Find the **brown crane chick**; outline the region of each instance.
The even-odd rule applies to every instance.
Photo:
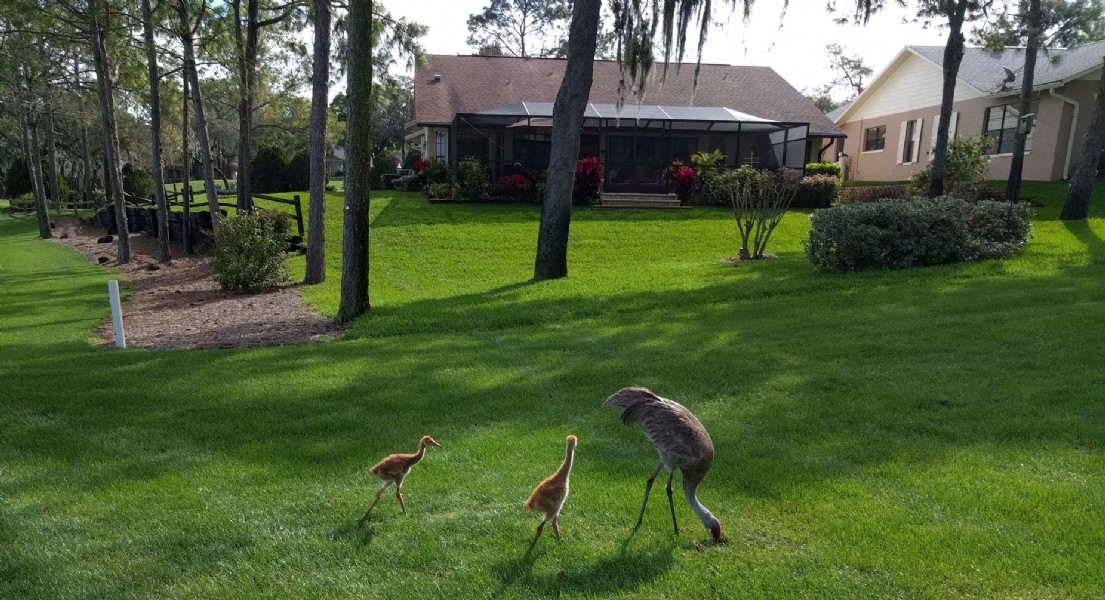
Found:
[[[545,518],[537,528],[535,535],[526,552],[532,549],[540,536],[546,523],[551,521],[554,533],[558,543],[561,539],[558,518],[569,491],[569,475],[573,465],[574,455],[577,439],[575,435],[568,435],[566,439],[566,447],[564,461],[558,470],[539,484],[524,503],[525,509],[544,513]]]
[[[405,514],[405,506],[403,497],[401,493],[401,485],[413,466],[422,460],[427,446],[442,447],[431,436],[424,436],[420,442],[418,452],[410,454],[392,454],[383,459],[371,468],[370,472],[383,482],[383,486],[377,494],[372,504],[366,511],[358,523],[358,526],[362,526],[385,491],[392,485],[396,485],[396,497],[400,504],[403,514]]]
[[[650,491],[656,478],[663,468],[670,470],[666,488],[675,534],[679,533],[674,506],[672,485],[675,469],[681,471],[685,499],[714,540],[720,543],[724,541],[720,521],[698,501],[696,494],[698,486],[710,469],[714,456],[714,445],[708,432],[695,415],[679,403],[659,396],[644,387],[626,387],[610,396],[602,406],[621,408],[623,424],[637,423],[653,444],[659,456],[659,463],[647,481],[644,499],[634,530],[641,526]]]

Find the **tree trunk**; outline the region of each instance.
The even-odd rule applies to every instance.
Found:
[[[1040,31],[1041,13],[1041,0],[1030,0],[1028,16],[1028,35],[1026,49],[1026,56],[1022,74],[1022,82],[1019,103],[1019,114],[1022,119],[1031,109],[1031,100]],[[1025,127],[1018,127],[1014,142],[1014,149],[1007,183],[1006,198],[1009,202],[1018,202],[1022,179],[1025,150],[1028,134]]]
[[[169,218],[161,150],[161,124],[160,77],[153,31],[152,14],[149,0],[142,0],[143,26],[150,90],[151,142],[157,218],[158,252],[158,262],[164,264],[170,262]]]
[[[183,203],[183,225],[184,253],[191,256],[194,252],[191,236],[191,221],[190,216],[192,199],[191,184],[190,179],[192,162],[189,144],[189,78],[186,68],[182,75],[182,88],[183,94],[182,117],[182,173],[181,196]]]
[[[372,0],[350,0],[347,21],[347,36],[349,48],[354,49],[349,53],[347,71],[347,167],[344,190],[345,201],[342,249],[342,275],[338,321],[346,324],[370,309],[369,290],[369,227],[371,136],[371,106],[367,99],[371,97],[373,70],[372,21]]]
[[[943,59],[943,78],[942,99],[936,145],[933,157],[929,196],[934,197],[943,195],[951,115],[958,72],[964,55],[964,39],[962,28],[970,0],[956,0],[955,7],[948,15],[949,23],[949,35]]]
[[[220,213],[217,190],[215,184],[214,169],[207,124],[195,60],[193,32],[186,7],[182,2],[180,10],[181,20],[181,39],[184,50],[185,72],[189,82],[194,114],[194,125],[203,171],[205,188],[213,229],[217,229]]]
[[[110,183],[109,187],[116,213],[118,251],[117,264],[125,264],[130,262],[129,237],[120,169],[118,133],[114,110],[113,87],[114,83],[111,78],[111,70],[107,53],[106,32],[102,27],[101,20],[106,18],[107,7],[100,2],[95,2],[90,31],[92,40],[93,57],[97,76],[101,118],[105,142],[105,177]]]
[[[1073,220],[1084,219],[1088,217],[1090,198],[1103,146],[1105,146],[1105,64],[1103,66],[1089,129],[1084,137],[1079,162],[1071,178],[1067,197],[1060,216],[1061,220]]]
[[[57,159],[55,133],[52,107],[48,101],[45,105],[45,116],[46,140],[48,160],[48,177],[50,184],[50,196],[51,204],[55,212],[60,211],[60,194]]]
[[[534,273],[534,280],[554,279],[568,276],[567,257],[574,177],[579,149],[580,133],[592,83],[594,59],[601,5],[601,0],[578,0],[574,6],[570,30],[566,70],[553,108],[553,128],[550,160],[547,177],[547,184],[540,222]]]
[[[240,17],[240,2],[234,2],[236,37],[238,43],[239,115],[239,152],[237,206],[239,211],[252,212],[251,165],[253,153],[253,127],[254,85],[259,29],[259,11],[258,0],[247,0],[247,20],[245,24],[245,41],[242,40],[242,21]]]
[[[92,159],[87,125],[82,125],[82,142],[84,157],[84,196],[86,205],[91,205],[93,198],[93,193],[94,189],[93,182],[94,177],[93,172]]]
[[[43,187],[43,176],[41,164],[41,147],[39,143],[37,118],[33,114],[27,121],[30,129],[31,157],[29,169],[32,180],[32,187],[35,199],[35,208],[41,239],[50,239],[52,235]]]
[[[315,37],[314,42],[313,87],[312,94],[309,205],[305,284],[316,284],[325,281],[325,176],[327,147],[326,130],[328,110],[329,59],[330,47],[330,0],[314,0],[315,17],[314,22]]]

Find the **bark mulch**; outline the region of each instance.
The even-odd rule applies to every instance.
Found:
[[[206,257],[200,254],[185,256],[181,242],[171,242],[172,263],[165,265],[157,264],[157,239],[143,234],[130,234],[131,263],[116,266],[117,241],[98,244],[97,239],[105,235],[103,230],[71,217],[62,217],[57,220],[54,240],[72,247],[94,264],[115,268],[132,283],[133,292],[122,308],[127,346],[156,349],[237,348],[300,344],[337,337],[342,332],[333,322],[320,316],[302,303],[298,283],[288,283],[268,292],[252,295],[221,290]],[[114,346],[114,331],[110,319],[95,331],[102,346]],[[104,304],[109,303],[105,285]]]

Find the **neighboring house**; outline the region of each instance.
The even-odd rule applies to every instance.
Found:
[[[692,153],[717,149],[723,153],[729,166],[748,164],[766,168],[787,167],[803,170],[805,162],[816,160],[844,132],[771,68],[704,64],[694,87],[694,65],[670,66],[665,81],[660,81],[661,66],[656,66],[643,102],[630,95],[619,109],[618,86],[621,76],[617,62],[596,60],[590,101],[585,114],[579,157],[598,156],[605,167],[604,190],[612,192],[648,192],[664,190],[662,172],[675,159],[688,162]],[[493,180],[522,168],[530,173],[547,168],[551,146],[552,110],[565,70],[566,60],[504,57],[431,55],[415,74],[415,117],[408,125],[407,149],[420,149],[424,157],[444,161],[455,169],[459,158],[474,156],[489,167]]]
[[[842,151],[849,156],[849,180],[905,180],[928,164],[934,147],[941,103],[943,46],[909,46],[903,49],[866,90],[835,119],[848,136]],[[1038,54],[1032,99],[1034,120],[1026,148],[1023,178],[1027,180],[1060,180],[1068,178],[1079,158],[1081,142],[1089,126],[1105,48],[1105,41],[1068,49],[1056,49]],[[967,48],[959,71],[950,123],[950,135],[966,136],[988,135],[995,143],[987,176],[992,179],[1006,179],[1009,171],[1014,138],[1019,120],[1018,106],[1025,54],[1023,47],[994,52],[979,48]]]
[[[341,147],[334,147],[329,153],[326,159],[326,172],[328,178],[340,177],[344,175],[345,169],[345,150]]]

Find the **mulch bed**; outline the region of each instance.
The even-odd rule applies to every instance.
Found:
[[[338,336],[342,332],[333,322],[320,316],[303,304],[297,282],[284,284],[271,291],[252,295],[221,290],[207,259],[203,254],[184,255],[182,242],[171,242],[172,263],[165,265],[157,264],[157,239],[141,234],[130,234],[131,262],[124,265],[116,265],[117,243],[96,243],[104,234],[103,230],[69,216],[57,219],[54,241],[73,247],[92,263],[115,268],[133,284],[133,293],[123,306],[124,328],[128,347],[160,349],[225,348],[259,347],[306,343]],[[114,331],[110,319],[95,331],[102,346],[114,346]],[[104,304],[108,302],[105,285]]]

